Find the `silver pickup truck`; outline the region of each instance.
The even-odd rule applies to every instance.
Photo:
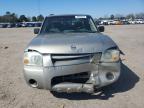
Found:
[[[79,92],[94,93],[96,89],[100,88],[107,85],[114,83],[119,78],[120,74],[121,61],[120,58],[120,51],[118,47],[113,40],[109,37],[101,33],[104,31],[104,27],[102,26],[97,27],[94,22],[91,16],[87,15],[51,15],[46,17],[41,29],[36,28],[34,31],[35,34],[38,34],[30,43],[27,47],[24,52],[24,76],[27,84],[34,88],[47,89],[51,91],[58,92],[65,92],[69,93],[74,92]]]

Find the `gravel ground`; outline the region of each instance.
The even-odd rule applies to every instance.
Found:
[[[68,94],[52,95],[49,91],[45,90],[34,89],[26,85],[23,76],[23,71],[22,73],[23,67],[22,63],[23,57],[23,51],[26,46],[34,36],[32,28],[24,28],[12,29],[14,28],[6,29],[0,29],[0,87],[0,108],[78,108],[135,108],[143,108],[144,104],[144,72],[143,74],[144,69],[143,64],[144,66],[144,25],[119,25],[115,26],[106,26],[106,30],[104,34],[110,35],[113,40],[118,44],[121,49],[125,54],[125,59],[122,66],[122,73],[120,79],[115,83],[102,89],[103,90],[93,95],[83,94]]]

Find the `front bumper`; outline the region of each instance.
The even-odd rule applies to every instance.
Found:
[[[88,63],[72,65],[54,66],[53,66],[48,63],[46,63],[50,65],[48,66],[39,67],[29,66],[24,66],[24,76],[27,83],[29,85],[33,87],[44,89],[47,89],[51,91],[64,92],[68,92],[68,90],[72,92],[89,92],[93,92],[93,88],[99,88],[110,84],[114,82],[119,78],[120,74],[121,61],[117,61],[119,62],[109,63],[102,63],[94,64]],[[89,79],[84,83],[63,82],[56,84],[53,85],[52,80],[53,78],[61,76],[73,75],[74,74],[82,73],[87,71]],[[36,85],[34,87],[31,80],[34,80]],[[82,87],[86,87],[84,86],[88,87],[87,90],[84,91]],[[74,91],[75,87],[80,89],[75,90]],[[90,89],[89,87],[91,87],[91,91]],[[71,89],[72,87],[72,91]],[[89,88],[89,91],[88,90]]]

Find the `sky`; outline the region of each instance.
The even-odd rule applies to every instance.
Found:
[[[144,0],[0,0],[0,15],[6,14],[4,13],[7,11],[8,11],[16,13],[17,15],[21,15],[23,14],[30,17],[39,15],[40,14],[46,16],[50,14],[88,14],[93,16],[94,17],[104,17],[108,16],[112,14],[121,14],[125,15],[131,13],[137,13],[144,12]]]

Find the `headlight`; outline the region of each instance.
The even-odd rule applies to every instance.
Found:
[[[102,54],[102,56],[101,61],[104,62],[115,62],[119,60],[120,58],[120,54],[119,50],[108,50]]]
[[[43,58],[41,54],[37,52],[25,52],[24,55],[24,62],[23,60],[24,64],[25,65],[38,66],[42,66],[43,60]]]

